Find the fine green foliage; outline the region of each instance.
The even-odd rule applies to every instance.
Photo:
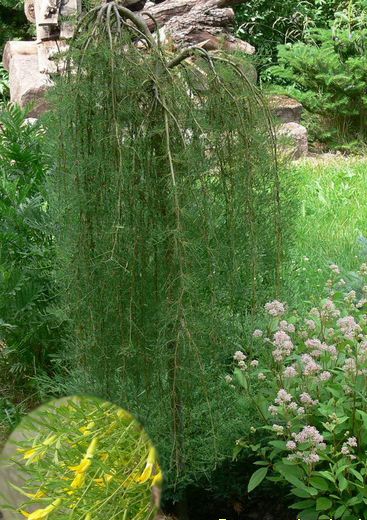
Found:
[[[344,142],[349,149],[356,140],[365,142],[367,135],[366,115],[367,111],[367,60],[366,56],[367,44],[367,4],[365,0],[350,1],[347,8],[336,13],[330,28],[313,28],[308,30],[302,42],[280,46],[278,50],[279,65],[272,67],[270,71],[273,80],[280,85],[288,85],[286,91],[301,102],[309,112],[318,116],[320,128],[316,129],[318,141]]]
[[[9,94],[8,74],[1,64],[0,65],[0,105],[8,98]]]
[[[58,160],[51,188],[64,307],[70,326],[67,355],[73,374],[74,389],[91,391],[126,405],[146,421],[158,442],[171,486],[179,481],[181,486],[199,472],[208,472],[223,455],[228,436],[234,436],[233,413],[235,406],[219,374],[235,342],[241,341],[244,322],[279,283],[283,224],[280,203],[280,182],[274,154],[273,132],[260,96],[242,71],[242,63],[221,54],[210,55],[199,48],[178,56],[156,44],[147,30],[128,10],[112,3],[103,6],[97,21],[82,29],[73,47],[71,62],[77,71],[61,79],[55,91],[50,137]],[[132,41],[144,32],[141,50]],[[84,21],[94,20],[92,12]],[[127,17],[134,23],[126,26]]]
[[[24,38],[29,39],[29,34],[31,30],[30,24],[27,20],[23,11],[23,1],[11,0],[0,0],[0,55],[2,54],[3,48],[7,40],[15,40]]]
[[[44,132],[39,125],[33,126],[25,122],[26,112],[12,105],[0,112],[0,124],[2,128],[0,132],[0,325],[2,384],[6,383],[6,377],[10,378],[9,384],[14,381],[26,383],[26,378],[49,366],[49,361],[58,344],[58,336],[55,332],[55,321],[48,312],[54,294],[52,274],[52,265],[53,257],[52,240],[47,222],[47,205],[45,201],[43,189],[46,174],[48,170],[48,159],[43,150]]]
[[[80,520],[130,519],[139,520],[151,520],[155,517],[159,504],[162,475],[158,464],[156,452],[144,430],[129,413],[110,403],[87,397],[74,397],[52,402],[31,413],[21,423],[9,441],[16,446],[16,453],[11,460],[4,457],[1,463],[2,475],[8,475],[3,499],[11,511],[15,510],[30,520],[64,520],[71,517]],[[21,495],[24,501],[20,506],[11,501],[13,488]],[[6,453],[12,453],[9,446]]]
[[[270,318],[264,331],[258,330],[254,332],[260,351],[262,346],[269,352],[267,360],[247,359],[242,351],[235,352],[234,358],[237,364],[234,374],[239,387],[245,389],[245,394],[255,400],[264,425],[255,433],[260,440],[256,449],[261,459],[255,464],[260,465],[249,481],[249,492],[259,485],[270,471],[272,482],[282,482],[289,487],[293,496],[291,508],[297,511],[300,519],[326,520],[330,518],[357,520],[363,517],[367,502],[365,487],[366,471],[367,398],[365,381],[367,370],[366,313],[367,299],[367,264],[363,263],[357,272],[362,281],[358,291],[348,289],[337,264],[330,265],[330,279],[325,296],[317,306],[304,313],[287,311],[284,304],[276,301],[264,305]],[[261,393],[257,393],[259,378],[262,382]]]

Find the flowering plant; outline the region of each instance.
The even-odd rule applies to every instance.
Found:
[[[147,520],[155,516],[159,499],[154,501],[152,492],[161,486],[162,476],[157,460],[155,451],[143,429],[127,412],[109,403],[90,398],[74,398],[59,403],[50,405],[29,416],[20,426],[20,431],[26,440],[17,442],[17,455],[13,461],[20,469],[24,483],[20,488],[10,481],[10,486],[28,499],[19,507],[9,505],[29,520],[53,520],[71,518],[78,520],[121,519]],[[8,473],[17,481],[17,474]]]
[[[260,442],[252,446],[260,457],[255,464],[260,467],[253,473],[248,485],[249,493],[266,478],[289,485],[293,501],[291,508],[297,511],[301,520],[331,519],[356,520],[363,518],[367,503],[367,378],[367,283],[357,291],[346,291],[346,282],[341,278],[339,266],[331,265],[331,278],[327,281],[326,297],[305,316],[290,312],[283,303],[274,300],[264,307],[270,319],[266,331],[255,330],[253,335],[259,346],[261,342],[268,351],[265,362],[260,362],[247,352],[237,351],[234,355],[235,364],[234,380],[254,402],[262,422],[260,428],[263,434]],[[364,263],[359,270],[360,277],[367,277],[367,267]]]

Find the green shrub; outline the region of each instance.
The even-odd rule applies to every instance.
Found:
[[[327,284],[327,293],[317,306],[305,313],[291,312],[282,302],[275,301],[265,305],[269,318],[266,329],[253,331],[260,351],[267,351],[260,363],[256,352],[247,357],[243,351],[235,352],[235,382],[244,389],[246,398],[254,401],[263,424],[255,433],[251,445],[261,458],[255,464],[259,467],[252,476],[248,485],[249,492],[256,488],[267,475],[274,482],[282,482],[293,496],[292,508],[299,513],[299,518],[304,520],[341,519],[357,520],[363,518],[367,501],[365,484],[366,472],[367,395],[365,381],[367,370],[366,312],[367,302],[367,265],[363,263],[357,276],[365,282],[357,291],[347,289],[337,264],[330,265],[330,279]]]
[[[285,85],[287,92],[298,99],[310,113],[315,114],[319,117],[321,124],[316,137],[321,140],[343,142],[359,140],[365,141],[367,134],[366,114],[367,110],[367,13],[365,0],[350,2],[349,8],[336,13],[331,28],[314,28],[307,31],[305,41],[279,46],[278,51],[279,64],[270,69],[271,76],[277,84]]]
[[[49,363],[59,341],[54,318],[47,312],[55,294],[52,275],[53,267],[53,254],[52,239],[47,221],[48,217],[44,193],[44,184],[49,165],[49,159],[43,152],[44,132],[38,124],[33,126],[25,122],[26,112],[15,106],[10,106],[0,112],[0,306],[0,337],[2,344],[1,356],[3,379],[4,384],[6,374],[21,387],[20,382],[42,369],[49,369]]]
[[[51,141],[58,157],[51,187],[60,272],[64,288],[64,307],[70,326],[67,354],[73,375],[73,391],[92,391],[105,398],[114,399],[141,417],[157,440],[171,488],[183,487],[199,474],[208,474],[218,461],[229,454],[229,441],[238,429],[236,406],[219,374],[235,342],[241,341],[244,324],[279,280],[283,218],[279,200],[280,182],[273,152],[272,130],[260,95],[242,73],[242,62],[231,63],[226,55],[213,57],[199,50],[191,62],[170,55],[168,49],[156,47],[146,36],[147,53],[133,45],[134,25],[126,33],[116,34],[114,3],[105,5],[112,16],[100,20],[113,23],[110,34],[104,25],[95,26],[93,39],[86,30],[73,48],[72,61],[82,72],[62,78],[53,96],[55,110],[49,128],[56,130]]]
[[[266,68],[277,61],[276,45],[292,42],[303,38],[305,31],[310,27],[316,26],[327,27],[329,22],[338,6],[347,2],[339,0],[317,0],[313,1],[279,0],[250,0],[235,8],[236,12],[239,35],[254,45],[257,50],[257,59],[261,69],[263,79],[267,78]]]

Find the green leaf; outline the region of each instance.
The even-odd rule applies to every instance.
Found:
[[[274,447],[282,450],[286,450],[286,443],[285,441],[277,440],[273,440],[275,441],[270,441],[268,444]]]
[[[268,472],[268,467],[264,468],[260,468],[254,472],[249,481],[247,490],[248,492],[249,493],[259,486],[260,484],[265,478]]]
[[[315,501],[311,499],[306,499],[308,500],[303,500],[295,503],[288,507],[291,509],[295,509],[299,511],[305,509],[309,508],[314,506],[315,502]]]
[[[324,491],[327,491],[329,488],[328,482],[323,478],[318,476],[315,476],[310,479],[310,484],[317,489]]]
[[[329,510],[332,506],[332,501],[329,499],[325,497],[321,497],[317,499],[316,504],[316,510],[318,511],[322,511]]]
[[[342,505],[338,507],[335,512],[334,515],[335,520],[336,520],[342,517],[342,516],[345,512],[347,509],[348,508],[344,505]]]
[[[305,510],[299,513],[298,518],[300,520],[318,520],[319,515],[318,512],[313,509],[308,509],[310,510]]]
[[[342,491],[346,490],[348,486],[348,482],[344,476],[343,475],[339,475],[338,479],[339,483],[339,487],[340,491]]]
[[[299,498],[308,498],[310,495],[307,490],[295,488],[291,490],[291,493],[298,497]]]

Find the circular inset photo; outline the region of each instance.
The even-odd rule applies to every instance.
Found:
[[[113,404],[91,397],[74,396],[53,401],[29,414],[11,435],[2,453],[0,464],[0,509],[5,520],[21,519],[36,520],[153,520],[159,509],[162,475],[155,449],[143,428],[129,413]]]

